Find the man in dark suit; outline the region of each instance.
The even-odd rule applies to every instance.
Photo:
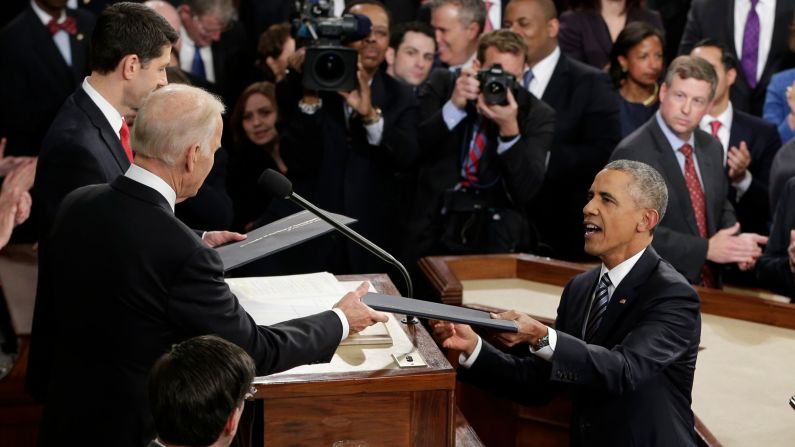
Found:
[[[776,208],[769,243],[766,247],[764,255],[760,257],[757,263],[757,275],[762,286],[782,295],[788,296],[791,300],[795,300],[795,178],[791,178],[782,189],[780,199]]]
[[[40,445],[60,445],[64,439],[73,439],[89,422],[92,426],[89,444],[123,446],[144,445],[156,435],[145,396],[146,374],[157,358],[174,344],[196,335],[215,334],[242,347],[254,359],[260,376],[308,363],[328,361],[349,331],[359,331],[377,321],[386,321],[386,315],[373,311],[359,300],[367,290],[366,283],[344,297],[333,310],[267,327],[257,325],[241,306],[224,281],[222,264],[217,252],[173,215],[175,203],[195,195],[212,167],[215,150],[221,145],[223,104],[201,89],[175,84],[152,93],[141,107],[134,132],[137,152],[135,164],[110,184],[93,185],[78,189],[65,198],[51,235],[52,262],[59,267],[50,278],[55,292],[53,306],[54,359],[42,423]]]
[[[456,80],[444,69],[436,69],[420,93],[423,120],[420,126],[420,138],[423,154],[406,248],[414,254],[408,256],[409,260],[432,254],[450,254],[527,251],[534,247],[524,214],[524,207],[539,190],[544,178],[544,161],[550,149],[554,126],[554,111],[518,85],[508,90],[507,104],[487,104],[476,69],[492,69],[497,63],[509,75],[520,79],[525,66],[527,46],[520,36],[506,29],[482,35],[478,45],[477,58],[472,68],[465,68]]]
[[[750,268],[761,253],[759,244],[765,244],[768,238],[752,233],[740,234],[734,210],[728,200],[728,184],[722,161],[722,148],[717,140],[699,129],[698,125],[711,104],[718,81],[714,68],[705,59],[681,55],[671,63],[660,91],[660,108],[655,116],[621,142],[611,156],[612,160],[627,159],[641,161],[652,166],[662,174],[667,184],[669,193],[669,211],[661,221],[653,242],[654,248],[692,283],[713,287],[721,287],[719,265],[736,263],[744,270]]]
[[[792,67],[794,60],[788,48],[789,27],[795,8],[795,0],[783,0],[759,2],[747,0],[693,0],[679,48],[679,54],[689,54],[696,42],[706,38],[713,38],[727,46],[735,57],[742,64],[730,93],[732,102],[736,108],[761,117],[766,89],[772,75],[786,68]],[[755,10],[751,10],[751,4],[756,5]]]
[[[44,135],[64,101],[82,81],[88,73],[88,44],[95,21],[93,14],[80,10],[67,9],[65,0],[53,1],[35,0],[0,31],[0,96],[3,100],[0,106],[0,135],[8,138],[6,153],[10,155],[38,156]]]
[[[718,79],[715,97],[709,111],[700,121],[700,128],[720,141],[723,151],[723,159],[730,183],[729,198],[735,210],[742,229],[749,232],[768,234],[771,216],[769,205],[768,185],[771,163],[781,145],[776,126],[761,119],[734,108],[729,98],[729,88],[735,83],[737,72],[737,61],[726,47],[713,39],[706,39],[696,44],[690,55],[704,58],[715,68]]]
[[[373,22],[371,35],[348,45],[359,51],[358,87],[350,92],[319,92],[304,91],[300,73],[291,72],[285,81],[276,86],[281,121],[286,125],[281,134],[281,153],[297,191],[324,209],[356,218],[358,232],[390,252],[397,248],[401,217],[405,211],[396,206],[403,188],[402,172],[414,162],[419,151],[417,143],[417,109],[415,97],[410,87],[386,74],[382,67],[389,44],[389,15],[380,2],[365,0],[350,3],[345,12],[365,15]],[[328,252],[325,260],[334,272],[370,272],[383,270],[383,264],[356,244],[348,241],[335,241],[322,248]]]
[[[171,26],[158,14],[145,6],[131,3],[120,3],[107,8],[99,17],[91,42],[91,76],[82,81],[82,85],[66,100],[45,137],[38,163],[33,194],[33,215],[36,222],[39,243],[39,284],[33,322],[27,386],[29,392],[39,399],[43,399],[48,380],[51,316],[49,306],[50,278],[48,268],[48,235],[63,197],[80,186],[110,182],[127,170],[132,160],[132,152],[129,141],[129,130],[125,118],[135,114],[145,96],[158,87],[166,84],[165,68],[170,58],[170,47],[179,38]]]
[[[555,110],[555,134],[542,189],[529,208],[531,217],[553,215],[559,219],[536,218],[542,241],[552,249],[542,253],[559,259],[578,260],[584,258],[582,233],[579,218],[590,181],[605,164],[620,138],[619,103],[606,74],[561,53],[557,40],[559,24],[554,3],[550,0],[512,0],[507,6],[504,25],[523,37],[528,46],[528,63],[530,71],[525,73],[526,87],[532,94],[541,99]]]
[[[497,338],[516,349],[509,355],[486,343],[466,325],[438,322],[432,322],[434,335],[446,348],[461,351],[459,377],[511,399],[530,404],[542,404],[558,393],[568,392],[572,399],[571,444],[600,446],[653,445],[695,446],[694,418],[691,408],[691,394],[701,329],[699,297],[683,277],[650,246],[659,222],[665,216],[667,195],[665,182],[657,171],[644,163],[621,160],[609,163],[595,178],[584,210],[585,251],[602,260],[602,265],[572,279],[563,291],[554,328],[550,328],[522,313],[510,310],[495,317],[517,322],[518,333],[500,333]]]

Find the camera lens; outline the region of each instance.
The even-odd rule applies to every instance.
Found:
[[[332,52],[328,52],[319,56],[316,61],[314,71],[320,81],[328,83],[333,83],[339,80],[345,73],[345,65],[343,60],[340,55]]]
[[[484,91],[486,94],[495,95],[499,95],[505,91],[505,87],[502,83],[493,81],[486,84]]]

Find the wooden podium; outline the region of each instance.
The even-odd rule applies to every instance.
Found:
[[[695,287],[701,299],[702,323],[701,348],[698,358],[693,390],[693,409],[696,416],[696,429],[701,445],[791,445],[795,440],[794,414],[787,401],[795,391],[795,305],[771,301],[748,294]],[[479,256],[428,257],[419,262],[420,267],[444,303],[488,310],[516,309],[527,313],[552,326],[563,286],[574,276],[594,266],[552,260],[529,255],[483,255]],[[486,445],[512,446],[527,445],[563,446],[569,444],[568,430],[571,406],[565,398],[557,399],[546,407],[530,408],[499,399],[470,385],[460,383],[457,397],[459,407]]]

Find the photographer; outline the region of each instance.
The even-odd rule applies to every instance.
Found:
[[[371,32],[364,38],[345,45],[358,51],[358,71],[354,69],[357,87],[350,91],[309,91],[303,87],[302,78],[311,74],[307,68],[303,73],[295,71],[304,64],[293,63],[289,76],[277,85],[277,101],[281,115],[281,153],[285,163],[290,167],[290,176],[296,191],[325,210],[343,214],[358,219],[356,230],[388,251],[396,248],[397,219],[406,212],[397,205],[402,190],[400,172],[413,163],[418,152],[417,133],[417,104],[411,88],[387,75],[382,68],[389,42],[389,13],[378,0],[351,2],[344,12],[368,17],[373,26]],[[357,245],[337,240],[313,251],[313,257],[327,262],[319,267],[338,273],[349,271],[363,272],[382,271],[384,267],[380,261]],[[312,47],[299,51],[308,58]]]
[[[459,77],[454,80],[448,70],[436,69],[419,94],[422,121],[419,129],[424,158],[419,179],[407,246],[411,249],[410,259],[433,254],[454,254],[528,251],[533,249],[534,237],[521,209],[538,192],[543,180],[545,159],[551,145],[554,128],[554,111],[522,88],[515,80],[520,79],[526,64],[527,46],[520,36],[506,29],[482,35],[478,42],[477,58],[472,68],[463,69]],[[504,92],[504,98],[494,98],[494,93]]]

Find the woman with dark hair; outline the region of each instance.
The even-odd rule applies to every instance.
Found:
[[[234,214],[233,229],[237,231],[249,231],[264,223],[264,214],[268,206],[270,198],[259,190],[258,180],[263,170],[270,168],[286,174],[287,168],[280,155],[278,131],[275,126],[278,114],[274,84],[267,82],[256,82],[247,87],[240,96],[233,110],[229,121],[234,143],[230,150],[230,160],[227,187],[234,205]]]
[[[645,8],[643,0],[582,0],[570,11],[563,12],[560,17],[559,45],[562,51],[569,56],[600,69],[606,70],[609,62],[609,58],[613,44],[622,30],[629,24],[635,22],[644,22],[660,30],[665,30],[659,13]]]
[[[276,83],[283,79],[286,74],[288,66],[288,59],[295,51],[296,43],[291,34],[291,25],[288,23],[273,24],[265,31],[261,34],[257,49],[257,58],[255,65],[260,74],[260,80]]]
[[[614,85],[621,98],[620,107],[621,137],[625,137],[653,116],[658,107],[659,79],[664,66],[663,48],[664,40],[662,33],[657,29],[643,22],[635,22],[627,25],[617,38],[611,50],[609,73]]]

